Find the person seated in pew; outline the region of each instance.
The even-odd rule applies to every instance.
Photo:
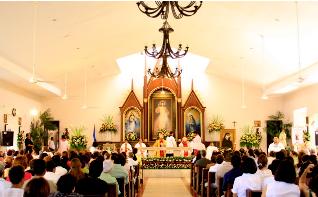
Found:
[[[51,197],[81,197],[82,195],[73,192],[75,188],[76,182],[76,178],[70,174],[65,174],[60,177],[57,183],[57,192],[52,193],[48,196]]]
[[[123,177],[125,178],[125,182],[128,183],[128,177],[129,173],[128,172],[124,167],[124,165],[122,165],[123,161],[125,161],[125,159],[123,155],[122,154],[112,153],[111,159],[112,159],[114,163],[113,168],[109,171],[110,175],[116,178],[120,178]]]
[[[296,173],[293,162],[287,159],[281,161],[275,174],[274,178],[275,180],[267,184],[267,186],[263,189],[262,196],[263,197],[282,197],[286,196],[291,197],[299,197],[300,195],[300,191],[299,186],[295,184],[296,178]]]
[[[201,156],[203,157],[195,162],[196,165],[202,168],[205,168],[207,165],[208,164],[211,162],[210,160],[206,158],[206,152],[205,150],[201,150]]]
[[[110,174],[111,169],[112,171],[113,165],[114,167],[113,161],[109,160],[104,160],[103,165],[103,172],[100,174],[99,179],[100,179],[104,181],[108,184],[115,184],[118,192],[119,195],[120,193],[118,183],[116,178]]]
[[[239,155],[235,154],[231,157],[231,165],[234,167],[231,170],[226,173],[225,174],[223,179],[222,190],[225,191],[227,190],[227,186],[229,185],[233,185],[236,177],[242,176],[243,173],[242,172],[240,167],[241,165],[241,157]]]
[[[255,161],[252,158],[248,157],[244,157],[242,162],[241,167],[243,174],[235,179],[232,190],[233,196],[234,197],[246,197],[246,191],[247,189],[254,190],[261,190],[261,181],[260,177],[256,174],[257,168]]]
[[[75,192],[76,192],[85,196],[92,196],[101,197],[106,195],[108,186],[106,182],[98,178],[102,172],[103,170],[103,164],[101,160],[97,159],[95,159],[90,163],[88,176],[83,178],[78,181],[75,188]]]
[[[224,162],[222,162],[220,166],[216,169],[215,178],[216,186],[219,187],[219,179],[224,177],[225,173],[226,173],[232,169],[233,167],[231,163],[232,151],[228,150],[228,151],[225,150],[223,154],[224,156]]]

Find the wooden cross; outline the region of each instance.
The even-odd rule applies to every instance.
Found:
[[[235,121],[231,122],[233,123],[235,129],[235,127],[237,122]]]

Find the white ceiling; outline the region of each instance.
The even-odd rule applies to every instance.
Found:
[[[240,81],[243,66],[246,71],[246,80],[250,83],[261,86],[271,84],[297,72],[298,68],[296,9],[294,2],[205,2],[195,16],[175,20],[170,15],[169,22],[175,31],[170,37],[172,45],[176,47],[179,42],[190,47],[189,51],[211,59],[206,72]],[[88,71],[88,79],[97,79],[120,72],[115,59],[143,50],[145,44],[150,45],[154,42],[160,44],[163,36],[158,31],[162,24],[163,20],[149,18],[138,10],[135,2],[38,2],[37,32],[36,41],[36,73],[46,80],[55,81],[55,85],[63,89],[64,85],[64,73],[68,72],[69,86],[75,86],[83,82],[85,67]],[[0,57],[32,73],[32,41],[34,4],[30,2],[0,2]],[[299,2],[301,61],[302,68],[315,64],[318,59],[318,2]],[[15,83],[22,88],[36,93],[41,96],[47,96],[52,95],[28,82],[15,74],[7,73],[0,65],[0,79]],[[262,50],[262,41],[260,34],[264,35],[264,61]]]

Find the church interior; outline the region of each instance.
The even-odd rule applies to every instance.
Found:
[[[272,153],[288,152],[292,158],[297,156],[300,172],[306,172],[308,165],[317,167],[318,127],[318,56],[317,19],[318,1],[188,1],[184,2],[172,1],[92,1],[0,1],[0,12],[0,101],[0,176],[2,163],[8,156],[8,152],[16,152],[14,159],[29,152],[37,161],[48,148],[52,158],[58,155],[61,162],[67,151],[70,169],[73,161],[70,156],[73,150],[82,163],[82,152],[92,152],[88,158],[92,166],[97,165],[97,151],[104,160],[103,167],[107,169],[106,154],[114,156],[112,166],[118,165],[122,151],[130,162],[130,152],[139,162],[128,170],[132,181],[122,187],[118,179],[114,194],[108,190],[108,196],[245,196],[249,196],[248,192],[239,192],[239,178],[235,180],[228,192],[226,186],[218,185],[220,180],[225,181],[225,172],[219,178],[216,168],[221,155],[230,166],[236,151],[242,154],[242,166],[248,165],[248,159],[243,161],[242,153],[254,158],[258,168],[260,157],[257,152],[263,153],[269,162]],[[283,196],[300,196],[299,192],[308,192],[302,185],[302,177],[295,168],[297,181],[294,193]],[[315,155],[316,160],[302,168],[300,153]],[[251,196],[263,195],[270,196],[269,191],[261,187],[252,189]],[[197,164],[198,154],[207,160],[203,167]],[[317,196],[317,185],[308,193]],[[9,166],[2,177],[9,178]],[[91,168],[88,162],[86,168],[88,177],[93,176],[87,171]],[[57,190],[61,179],[56,179]],[[98,185],[103,183],[96,181],[93,185]],[[75,191],[81,194],[75,185]],[[6,191],[0,187],[0,193]]]

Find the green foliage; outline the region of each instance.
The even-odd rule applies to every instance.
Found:
[[[303,139],[304,143],[309,142],[311,137],[309,131],[308,130],[304,130],[303,133]]]
[[[266,130],[269,135],[273,137],[278,136],[282,130],[285,130],[286,136],[289,140],[291,138],[291,134],[292,122],[286,122],[285,117],[285,116],[282,112],[278,111],[277,111],[275,115],[268,116],[269,119],[274,121],[267,121],[267,125]],[[278,122],[281,121],[280,123]]]
[[[56,128],[56,126],[50,122],[54,120],[51,114],[50,109],[48,109],[39,115],[38,119],[33,119],[30,126],[30,132],[34,145],[35,152],[36,151],[40,151],[42,147],[42,145],[48,141],[48,130],[55,130]]]

